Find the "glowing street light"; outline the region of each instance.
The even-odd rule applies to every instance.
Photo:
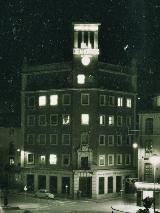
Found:
[[[137,143],[133,143],[132,145],[135,150],[138,146],[138,144]]]
[[[156,173],[156,167],[160,162],[160,156],[158,156],[154,154],[154,156],[153,154],[150,158],[150,162],[153,166],[154,172],[154,177],[153,175],[154,179],[154,187],[153,194],[154,202],[153,200],[154,209],[154,213],[155,213],[155,179],[156,175],[155,177]]]

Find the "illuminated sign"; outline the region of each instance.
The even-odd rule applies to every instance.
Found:
[[[76,55],[99,55],[99,49],[97,49],[83,48],[79,49],[81,48],[74,48],[73,50],[73,54]]]

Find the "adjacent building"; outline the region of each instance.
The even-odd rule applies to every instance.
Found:
[[[133,150],[132,145],[134,139],[132,134],[128,134],[129,130],[134,130],[136,121],[136,70],[134,65],[129,68],[103,63],[98,61],[99,50],[98,45],[98,32],[100,25],[99,23],[73,23],[74,40],[73,49],[73,61],[65,63],[59,63],[29,66],[24,64],[22,75],[22,118],[23,150],[21,151],[24,183],[27,185],[28,190],[35,190],[45,188],[59,195],[69,195],[75,197],[80,194],[82,196],[99,198],[108,194],[120,192],[127,177],[135,177],[136,173],[133,161]]]

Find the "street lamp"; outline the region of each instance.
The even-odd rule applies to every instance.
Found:
[[[154,176],[154,185],[153,196],[154,200],[153,201],[154,209],[154,213],[155,213],[155,179],[156,175],[155,177],[156,173],[156,167],[160,162],[160,156],[158,156],[155,154],[150,157],[150,162],[153,166],[154,172],[153,176],[154,174],[153,178]]]

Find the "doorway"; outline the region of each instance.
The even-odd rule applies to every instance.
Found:
[[[92,195],[92,177],[80,177],[79,180],[79,189],[81,192],[81,196],[84,197],[91,197]]]

